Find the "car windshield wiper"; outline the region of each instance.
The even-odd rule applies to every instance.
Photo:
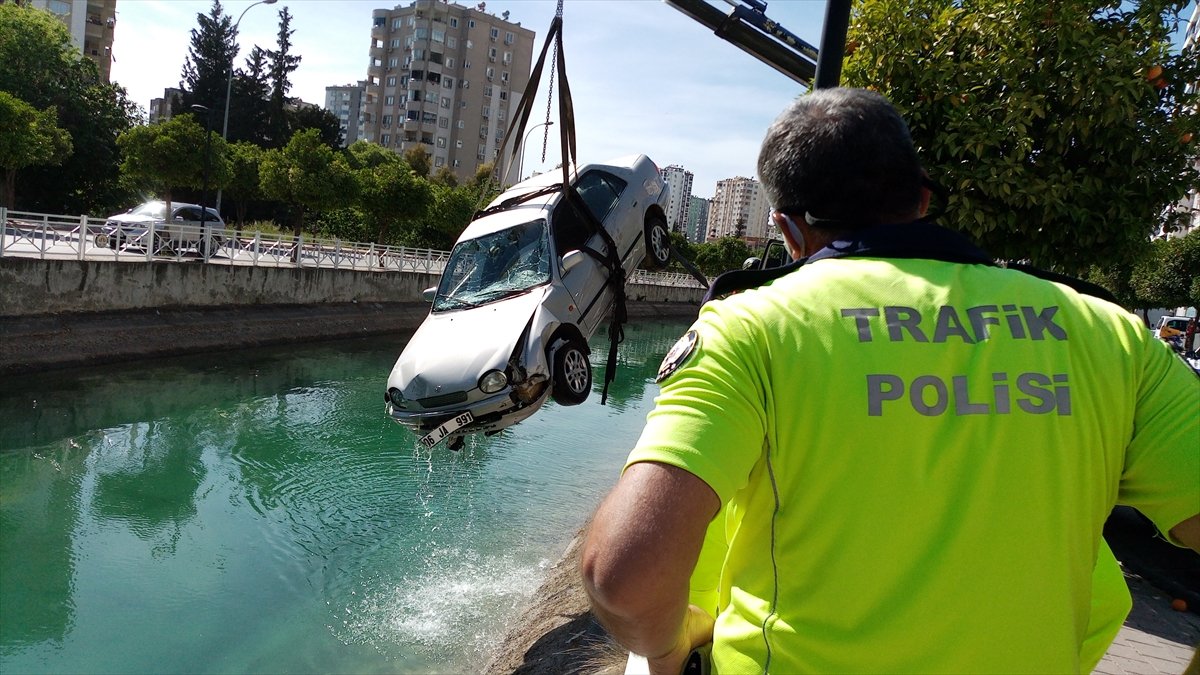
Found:
[[[528,292],[531,288],[506,289],[503,288],[484,291],[473,296],[480,302],[488,302],[518,295]]]
[[[476,303],[471,302],[455,296],[441,296],[437,298],[437,304],[439,309],[455,309],[475,306]]]

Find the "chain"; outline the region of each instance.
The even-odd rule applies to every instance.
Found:
[[[552,104],[559,43],[562,35],[561,30],[561,20],[560,22],[560,31],[553,47],[549,73],[549,85],[548,90],[541,162],[544,163],[546,159],[551,118],[551,108]],[[562,19],[563,14],[563,0],[558,0],[556,7],[556,18]]]

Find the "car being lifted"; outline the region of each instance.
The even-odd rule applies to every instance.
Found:
[[[571,182],[580,199],[573,199],[563,187],[561,171],[539,175],[514,186],[492,201],[466,228],[454,246],[438,286],[424,291],[432,309],[400,355],[389,377],[385,397],[387,412],[394,420],[422,435],[421,443],[429,448],[450,437],[452,449],[461,446],[463,434],[498,432],[533,415],[550,397],[561,405],[576,405],[586,400],[592,385],[588,340],[611,314],[619,286],[644,260],[653,268],[665,267],[671,255],[664,211],[669,191],[654,163],[643,154],[580,167]]]

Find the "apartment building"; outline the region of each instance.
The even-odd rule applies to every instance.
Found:
[[[759,182],[753,179],[740,176],[719,181],[709,209],[706,239],[710,240],[730,236],[735,236],[744,240],[752,246],[764,243],[769,237],[768,211],[769,207],[765,193]]]
[[[692,243],[704,243],[709,210],[710,200],[705,198],[693,196],[689,200],[688,218],[684,230],[685,238]]]
[[[666,212],[669,231],[682,232],[687,222],[688,212],[692,193],[693,173],[686,170],[680,165],[671,165],[662,169],[660,173],[671,190]]]
[[[372,15],[370,59],[362,109],[362,137],[400,153],[421,146],[430,154],[433,170],[448,166],[462,180],[472,177],[479,166],[495,160],[513,111],[528,85],[535,33],[508,20],[508,13],[497,16],[485,11],[483,2],[473,8],[439,0],[417,0],[406,6],[375,10]],[[515,182],[522,173],[522,166],[502,166],[500,175],[508,182]]]
[[[1193,187],[1189,194],[1177,204],[1177,209],[1190,213],[1190,217],[1187,223],[1180,231],[1174,233],[1170,236],[1183,236],[1192,231],[1200,228],[1200,187]],[[1200,4],[1197,4],[1193,9],[1190,19],[1186,27],[1185,38],[1183,49],[1186,50],[1195,47],[1200,40]],[[1190,92],[1200,88],[1200,82],[1193,82],[1188,85]],[[1200,158],[1195,163],[1195,169],[1200,171]],[[1200,142],[1194,138],[1191,142]]]
[[[97,64],[101,80],[106,83],[110,81],[110,76],[117,0],[28,0],[27,5],[35,8],[44,9],[57,16],[65,23],[70,33],[73,44],[80,49],[83,55]]]
[[[361,80],[355,85],[326,86],[324,108],[338,118],[343,140],[343,147],[347,147],[363,136],[362,117],[362,104],[366,90],[366,81]]]

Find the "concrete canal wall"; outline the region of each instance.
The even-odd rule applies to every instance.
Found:
[[[110,262],[0,258],[0,373],[15,373],[153,357],[387,333],[411,333],[425,317],[430,306],[419,298],[422,290],[437,283],[438,274],[371,272],[309,268],[257,267],[185,262]],[[694,316],[703,292],[698,286],[692,288],[629,284],[630,317]]]

